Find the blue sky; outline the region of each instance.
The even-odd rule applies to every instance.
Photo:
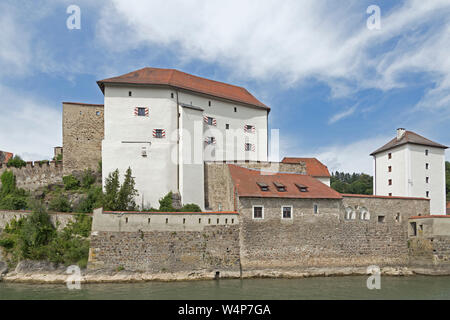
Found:
[[[145,66],[174,68],[200,76],[244,86],[272,109],[269,120],[270,128],[280,129],[280,156],[316,156],[331,169],[372,173],[372,161],[368,154],[395,136],[395,128],[404,127],[443,144],[450,145],[450,7],[450,0],[418,1],[301,1],[295,0],[237,1],[159,1],[118,0],[106,1],[39,1],[3,0],[0,4],[0,149],[20,154],[28,160],[51,159],[53,146],[61,145],[61,101],[103,103],[103,96],[96,84],[97,80],[126,73]],[[67,7],[73,4],[81,8],[81,30],[71,30],[66,27]],[[378,5],[381,10],[381,29],[369,31],[366,22],[370,15],[365,11],[369,5]]]

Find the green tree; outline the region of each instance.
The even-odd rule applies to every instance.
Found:
[[[1,191],[2,195],[7,195],[13,193],[16,189],[16,180],[15,176],[12,171],[6,170],[1,176],[0,178],[2,185]]]
[[[17,155],[7,161],[7,167],[11,167],[20,168],[26,166],[26,162],[19,156]]]
[[[63,177],[63,181],[65,189],[66,190],[75,190],[79,188],[80,186],[80,181],[77,179],[72,175],[68,175]]]
[[[50,201],[49,205],[49,209],[50,211],[59,212],[70,212],[72,211],[72,207],[66,195],[60,193]]]
[[[173,207],[172,202],[172,197],[173,193],[171,192],[168,193],[168,194],[159,200],[160,208],[159,206],[159,211],[162,212],[176,212],[177,210]]]
[[[104,201],[103,206],[105,210],[116,210],[117,200],[120,186],[119,177],[119,171],[117,168],[114,172],[110,173],[109,174],[107,178],[105,180],[105,186]]]
[[[134,198],[138,195],[138,191],[135,188],[135,181],[132,175],[132,171],[130,167],[129,167],[126,172],[125,178],[123,183],[119,190],[118,197],[118,210],[129,211],[136,210],[136,204]]]
[[[354,194],[358,194],[373,195],[373,177],[369,175],[361,173],[361,174],[356,173],[350,174],[336,171],[336,172],[332,174],[331,181],[331,188],[341,193]]]
[[[91,169],[87,169],[85,170],[84,170],[81,181],[81,184],[82,188],[87,189],[88,189],[95,183],[96,179],[96,178],[94,175],[92,170]]]

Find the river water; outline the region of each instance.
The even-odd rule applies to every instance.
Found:
[[[168,300],[192,300],[203,299],[207,300],[216,299],[222,300],[251,299],[280,299],[284,300],[297,299],[450,299],[450,276],[438,276],[434,277],[426,276],[396,277],[381,276],[381,290],[369,290],[366,285],[367,277],[357,276],[350,277],[323,277],[296,279],[264,279],[230,280],[181,282],[153,282],[129,284],[89,284],[81,285],[81,290],[70,290],[64,285],[40,285],[9,283],[0,283],[0,300],[9,299],[17,300],[28,299],[65,299],[69,300],[84,299],[133,299]]]

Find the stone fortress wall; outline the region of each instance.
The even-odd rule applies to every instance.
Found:
[[[26,166],[21,168],[16,168],[12,167],[8,168],[5,164],[0,164],[0,175],[4,172],[8,170],[13,172],[16,178],[17,187],[22,188],[29,191],[34,191],[39,188],[51,184],[58,183],[62,183],[63,171],[63,165],[61,161],[49,161],[47,162],[27,162]]]
[[[186,273],[186,275],[198,273],[215,275],[218,271],[220,275],[240,276],[239,221],[237,213],[232,212],[210,213],[133,213],[105,212],[101,209],[96,209],[94,213],[88,269],[114,269],[123,268],[133,271],[143,271],[153,273]]]

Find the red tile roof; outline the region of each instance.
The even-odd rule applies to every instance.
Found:
[[[315,158],[303,158],[289,157],[285,157],[282,161],[282,163],[297,164],[301,163],[299,162],[304,162],[306,165],[307,174],[314,177],[331,177],[331,176],[327,167],[317,159]]]
[[[410,144],[414,144],[433,147],[447,149],[448,147],[444,145],[434,142],[426,138],[411,131],[406,131],[399,141],[396,137],[386,144],[369,155],[373,156],[378,153],[389,150],[396,147],[410,143]]]
[[[97,82],[103,93],[105,84],[110,83],[130,84],[151,85],[164,85],[208,95],[254,106],[269,110],[271,109],[257,99],[244,88],[228,84],[207,79],[189,74],[173,69],[144,68],[120,76],[101,80]]]
[[[388,196],[374,195],[370,195],[352,194],[342,194],[343,197],[348,197],[367,198],[372,198],[387,199],[391,199],[410,200],[425,200],[430,201],[430,199],[428,198],[414,197],[410,197],[392,196]]]
[[[13,153],[6,152],[2,151],[0,151],[0,163],[6,163],[13,157]]]
[[[262,175],[261,171],[257,170],[244,168],[236,165],[228,164],[232,179],[238,195],[243,197],[285,198],[308,199],[343,199],[340,194],[311,176],[292,173],[278,173],[270,175]],[[279,192],[273,183],[283,184],[286,188],[286,192]],[[269,187],[269,191],[262,191],[258,184],[265,184]],[[301,192],[296,184],[304,186],[308,188],[308,192]]]

